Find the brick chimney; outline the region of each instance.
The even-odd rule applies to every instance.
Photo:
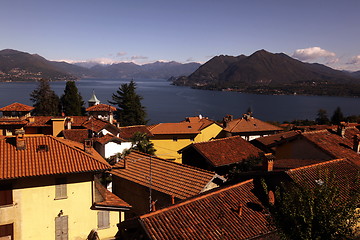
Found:
[[[223,124],[224,128],[226,128],[228,123],[229,122],[233,120],[233,115],[226,115],[223,119]]]
[[[267,171],[268,172],[273,171],[273,167],[275,158],[272,153],[265,153],[263,156],[262,167],[263,165],[263,171]]]
[[[360,153],[359,144],[360,140],[360,136],[359,134],[355,134],[357,135],[354,135],[353,140],[353,149],[356,153]]]
[[[338,126],[337,131],[338,135],[344,138],[345,136],[345,122],[340,122],[340,124]]]
[[[92,145],[92,140],[88,140],[90,139],[84,141],[84,151],[87,153],[91,153]]]
[[[16,131],[15,129],[16,141],[16,150],[24,150],[26,149],[26,145],[25,136],[24,138],[25,131],[21,129],[17,129]]]

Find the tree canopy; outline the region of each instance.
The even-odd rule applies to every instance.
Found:
[[[342,112],[340,107],[337,107],[334,112],[331,118],[331,123],[337,125],[339,125],[341,121],[344,121],[344,116]]]
[[[306,186],[302,186],[298,184],[292,183],[283,186],[282,192],[278,189],[275,194],[276,201],[274,206],[269,207],[273,217],[273,221],[283,239],[300,240],[310,240],[317,239],[321,240],[342,239],[353,239],[356,230],[355,228],[360,216],[356,213],[356,209],[359,203],[359,189],[354,189],[349,186],[340,186],[335,183],[336,176],[329,174],[322,180],[318,179],[315,187]]]
[[[30,99],[34,104],[32,105],[36,108],[32,111],[34,115],[43,116],[56,116],[60,115],[60,100],[59,98],[51,88],[49,83],[48,80],[42,79],[39,83],[38,87],[30,94]]]
[[[65,86],[64,93],[61,97],[61,101],[62,109],[66,116],[77,116],[84,115],[85,111],[84,102],[78,90],[74,81],[67,81]]]
[[[317,118],[316,118],[315,122],[320,125],[325,125],[330,123],[330,119],[329,121],[327,114],[327,111],[323,109],[319,109],[317,114]]]
[[[152,155],[154,155],[156,150],[154,147],[154,145],[149,139],[149,138],[146,133],[136,132],[135,132],[131,139],[133,147],[132,148],[141,152],[146,153]]]
[[[115,105],[119,108],[118,109],[115,116],[117,120],[121,126],[142,125],[147,123],[146,116],[145,106],[142,106],[141,101],[143,98],[136,93],[136,84],[133,80],[129,83],[121,84],[118,90],[112,96],[112,101],[108,102]]]

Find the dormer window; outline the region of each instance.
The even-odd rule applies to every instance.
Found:
[[[48,145],[38,145],[37,150],[37,152],[48,152],[49,150],[49,149]]]

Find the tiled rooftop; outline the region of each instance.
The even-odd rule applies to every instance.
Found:
[[[21,112],[29,112],[33,110],[34,108],[34,107],[19,103],[15,102],[16,103],[13,103],[9,105],[2,108],[0,108],[0,111],[3,112],[9,111],[10,112],[14,111]]]
[[[290,131],[286,132],[283,132],[267,136],[254,139],[253,141],[255,142],[259,142],[264,145],[268,147],[272,147],[272,146],[277,144],[283,141],[288,141],[292,139],[294,139],[302,132],[298,131]]]
[[[354,134],[360,134],[360,131],[356,128],[347,128],[345,132],[345,137],[342,137],[332,132],[327,130],[323,130],[310,132],[306,132],[302,133],[303,137],[315,145],[334,158],[334,159],[345,158],[360,166],[360,155],[352,149],[353,147],[353,142],[352,137],[353,139]]]
[[[197,123],[182,122],[178,123],[160,123],[151,127],[149,130],[153,135],[170,134],[196,134],[200,133],[201,128],[202,130],[203,123]]]
[[[126,202],[111,192],[106,189],[99,181],[95,180],[95,187],[98,192],[101,196],[101,200],[94,203],[95,206],[99,208],[104,207],[114,207],[127,208],[131,208],[131,205],[130,205]]]
[[[122,160],[115,165],[114,168],[119,167],[123,167],[125,162],[127,163],[125,169],[114,169],[110,172],[117,176],[147,187],[149,186],[149,180],[147,176],[150,176],[150,162],[151,164],[152,186],[153,189],[173,196],[180,199],[184,199],[202,192],[206,185],[212,180],[216,173],[199,169],[189,166],[169,161],[153,156],[135,151],[132,151],[131,153]]]
[[[209,141],[208,142],[194,143],[185,148],[193,148],[201,154],[212,166],[216,167],[228,165],[240,162],[247,159],[251,157],[258,157],[262,151],[254,146],[250,143],[243,139],[239,136],[234,136],[236,137],[231,137]]]
[[[82,143],[86,142],[85,141],[85,140],[90,138],[89,134],[89,130],[87,129],[66,129],[68,130],[63,130],[62,133],[65,139],[66,139]]]
[[[16,137],[7,137],[3,139],[0,139],[0,179],[7,179],[46,175],[87,172],[92,172],[105,170],[110,168],[110,165],[98,154],[93,152],[89,153],[85,153],[81,144],[75,142],[63,140],[50,136],[38,136],[34,137],[25,137],[26,145],[26,149],[22,150],[16,150]]]
[[[105,144],[111,141],[121,142],[125,141],[124,139],[117,137],[111,134],[107,134],[101,137],[99,137],[93,138],[93,140],[102,144]]]
[[[95,132],[98,132],[107,127],[111,125],[109,122],[105,121],[95,118],[90,118],[90,119],[86,121],[81,125],[84,127]]]
[[[89,112],[115,112],[117,109],[115,107],[105,104],[98,104],[87,108],[86,111]]]
[[[326,184],[326,181],[330,178],[335,181],[334,183],[338,186],[339,190],[347,189],[351,188],[358,191],[360,190],[359,180],[360,174],[360,168],[348,161],[344,159],[338,159],[308,166],[290,170],[286,172],[296,183],[310,188],[316,186],[320,181]]]
[[[145,230],[149,235],[151,239],[235,239],[258,239],[274,231],[268,221],[266,211],[258,199],[253,192],[254,187],[252,179],[229,187],[218,189],[184,201],[180,203],[164,209],[140,216],[139,220],[143,225]],[[241,207],[241,214],[238,213]]]
[[[137,132],[146,133],[149,137],[153,136],[146,125],[136,125],[134,126],[121,127],[119,128],[120,132],[120,137],[125,138],[123,139],[128,139],[132,138],[135,133]]]
[[[262,121],[253,117],[245,117],[247,118],[242,117],[244,118],[235,119],[227,123],[227,126],[223,129],[226,131],[234,133],[247,132],[252,132],[271,131],[282,131],[283,129],[279,127],[273,125]]]

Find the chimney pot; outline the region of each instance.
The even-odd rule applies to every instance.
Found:
[[[339,123],[337,131],[338,135],[339,135],[344,138],[345,136],[345,125],[346,127],[345,122],[340,122],[340,125]]]
[[[242,214],[243,208],[243,204],[239,204],[238,209],[238,216],[241,216]]]
[[[26,145],[25,136],[24,138],[25,131],[21,129],[17,129],[16,131],[15,129],[16,141],[16,149],[19,150],[24,150],[26,149]]]

